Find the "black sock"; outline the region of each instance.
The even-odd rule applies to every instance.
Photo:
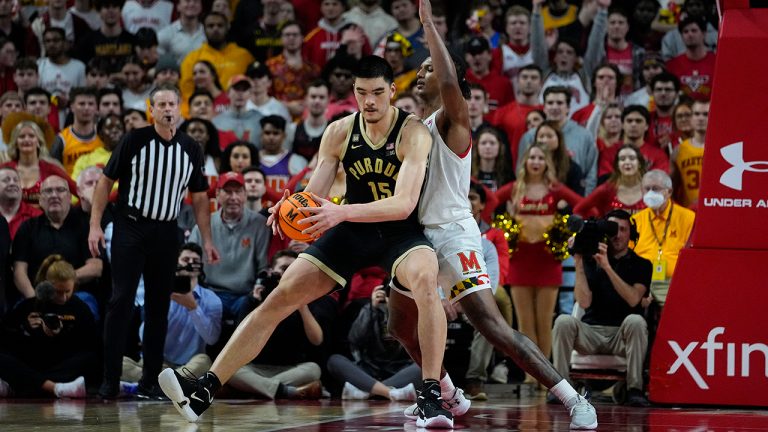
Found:
[[[426,379],[422,381],[421,395],[425,396],[430,395],[436,398],[441,398],[441,393],[440,384],[438,380],[430,379]]]
[[[218,377],[212,371],[208,371],[201,379],[201,383],[210,390],[212,394],[216,394],[222,385]]]

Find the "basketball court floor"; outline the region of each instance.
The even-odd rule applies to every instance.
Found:
[[[186,423],[169,403],[155,402],[121,401],[105,403],[97,400],[0,400],[0,431],[7,432],[53,431],[58,432],[80,431],[139,432],[169,431],[232,432],[298,431],[302,432],[417,431],[415,423],[404,418],[402,412],[406,404],[381,401],[354,401],[326,400],[306,402],[274,402],[243,400],[217,400],[197,424]],[[655,407],[646,409],[617,406],[609,402],[595,401],[601,431],[672,431],[676,432],[739,431],[768,431],[768,411],[751,409],[678,408]],[[474,402],[470,412],[456,421],[455,430],[480,431],[567,431],[569,427],[569,416],[561,406],[544,404],[544,393],[531,396],[504,398],[494,397],[486,402]]]

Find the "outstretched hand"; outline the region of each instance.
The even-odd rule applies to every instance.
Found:
[[[433,15],[430,0],[419,0],[419,17],[422,24],[426,24],[428,22],[432,22]]]
[[[308,225],[301,233],[311,235],[313,239],[319,238],[324,232],[346,220],[346,214],[344,206],[335,204],[328,200],[320,197],[312,193],[311,196],[321,206],[315,207],[304,207],[299,210],[310,215],[299,221],[298,225]]]
[[[289,196],[290,192],[286,189],[282,197],[278,202],[268,209],[269,216],[266,224],[271,227],[273,235],[279,235],[280,239],[284,239],[284,235],[281,228],[280,228],[278,219],[279,215],[280,208],[282,204]]]

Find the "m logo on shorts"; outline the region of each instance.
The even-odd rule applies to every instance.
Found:
[[[465,274],[471,271],[480,271],[480,265],[475,251],[471,251],[468,258],[462,251],[457,254],[459,258],[463,270],[462,270]]]

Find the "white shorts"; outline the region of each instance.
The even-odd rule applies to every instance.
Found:
[[[432,244],[436,253],[439,265],[438,280],[439,286],[447,298],[454,303],[470,293],[485,289],[493,289],[482,252],[481,235],[476,221],[472,217],[459,221],[438,225],[432,225],[425,228],[424,234]],[[402,294],[412,298],[412,293],[393,283],[390,286]]]

